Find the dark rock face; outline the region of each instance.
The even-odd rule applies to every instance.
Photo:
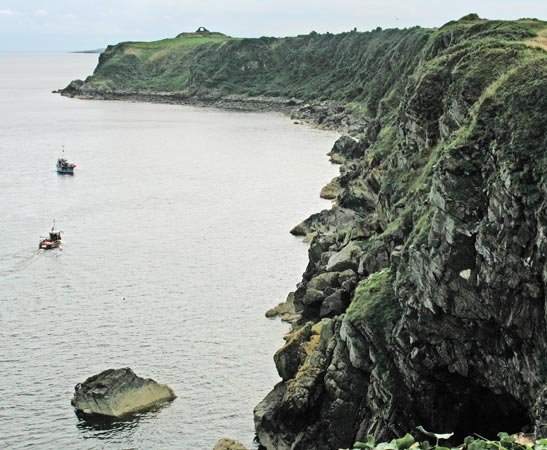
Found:
[[[145,410],[162,402],[174,400],[176,397],[172,389],[166,385],[159,384],[153,380],[139,377],[129,368],[109,369],[91,377],[75,387],[75,392],[71,403],[75,408],[77,413],[86,416],[98,416],[116,418],[139,411]]]
[[[61,90],[62,94],[66,96],[73,97],[79,94],[80,90],[82,87],[84,83],[82,80],[73,80],[68,86]]]
[[[535,431],[541,438],[547,434],[546,366],[547,362],[546,292],[547,280],[547,56],[516,44],[501,48],[489,41],[478,51],[476,29],[454,34],[449,42],[442,28],[429,47],[430,52],[401,91],[395,115],[368,118],[359,134],[339,139],[331,153],[342,165],[336,206],[309,218],[291,232],[310,238],[309,264],[294,294],[294,306],[301,315],[289,343],[275,354],[282,381],[255,409],[255,423],[259,442],[267,449],[345,449],[370,434],[381,440],[401,436],[418,425],[438,431],[454,431],[456,441],[474,433],[489,437],[499,432]],[[477,29],[496,33],[482,22]],[[322,327],[314,336],[312,328]]]
[[[337,163],[342,163],[349,159],[356,159],[364,156],[364,152],[366,148],[366,146],[362,141],[352,138],[348,135],[344,135],[336,141],[332,149],[328,154],[330,157],[332,162]]]

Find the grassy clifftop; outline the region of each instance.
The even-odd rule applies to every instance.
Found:
[[[307,35],[285,38],[237,39],[218,33],[183,33],[175,38],[151,42],[126,42],[108,47],[101,56],[94,74],[86,80],[85,88],[110,91],[185,92],[209,92],[255,96],[293,97],[305,100],[330,100],[353,105],[372,116],[394,103],[403,92],[405,79],[425,60],[431,60],[448,48],[476,50],[494,44],[504,46],[503,52],[513,45],[512,51],[518,51],[518,46],[533,45],[540,47],[545,44],[545,23],[536,20],[502,21],[486,21],[470,15],[457,21],[451,22],[438,29],[412,28],[326,34],[311,33]]]
[[[196,63],[194,55],[198,47],[209,46],[216,48],[227,42],[235,39],[220,33],[182,33],[176,37],[152,42],[125,42],[108,46],[99,59],[99,63],[93,75],[86,80],[91,86],[106,90],[128,90],[175,91],[183,89],[187,85],[191,67]]]
[[[87,79],[83,89],[92,90],[97,89],[105,93],[114,91],[181,92],[212,92],[218,94],[237,94],[251,96],[294,97],[307,100],[334,100],[347,103],[352,102],[374,113],[380,100],[388,94],[405,74],[409,74],[420,61],[420,56],[433,31],[418,28],[403,30],[379,30],[364,33],[352,32],[337,34],[312,34],[288,38],[237,39],[222,35],[186,33],[184,37],[151,42],[126,42],[108,47],[101,56],[94,74]]]

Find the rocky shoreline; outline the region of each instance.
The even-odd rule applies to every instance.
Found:
[[[288,116],[299,123],[305,122],[315,127],[338,131],[342,133],[358,134],[364,130],[369,120],[366,116],[335,102],[328,101],[316,102],[308,102],[299,99],[278,97],[252,97],[240,95],[222,95],[213,91],[150,92],[144,91],[105,90],[88,87],[82,80],[75,80],[63,89],[52,91],[66,97],[93,100],[106,100],[170,104],[203,107],[211,107],[223,109],[250,112],[277,112]]]
[[[340,175],[323,190],[323,196],[334,200],[333,207],[310,216],[290,232],[310,241],[309,260],[301,281],[285,303],[268,312],[293,323],[292,331],[274,359],[281,380],[255,409],[254,420],[259,443],[268,450],[334,450],[348,447],[372,434],[379,442],[402,436],[419,425],[438,432],[454,432],[455,443],[474,433],[490,438],[501,432],[533,432],[544,438],[547,428],[547,316],[547,122],[547,65],[544,51],[526,44],[544,24],[538,21],[487,21],[471,15],[448,24],[415,40],[411,60],[406,61],[408,34],[383,31],[366,42],[394,43],[390,53],[363,54],[363,62],[381,71],[362,71],[361,65],[327,65],[332,83],[344,76],[347,97],[365,96],[363,114],[350,104],[222,95],[204,89],[169,94],[104,91],[89,83],[77,82],[62,93],[77,97],[155,101],[281,112],[319,127],[338,130],[343,134],[330,153],[331,160],[340,164]],[[255,80],[249,68],[258,68],[254,42],[239,42],[211,51],[212,65],[225,56],[232,75],[240,77],[250,91]],[[299,88],[310,80],[282,73]],[[206,76],[196,69],[193,87]],[[350,46],[344,55],[356,55],[356,48]],[[123,62],[133,61],[118,48]]]

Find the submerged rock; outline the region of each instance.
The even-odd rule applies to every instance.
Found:
[[[324,199],[333,200],[339,195],[342,191],[339,180],[339,177],[334,177],[330,182],[321,189],[320,193],[320,197]]]
[[[213,449],[214,450],[249,450],[241,443],[227,438],[223,438],[218,441]]]
[[[294,292],[291,292],[288,296],[286,301],[281,303],[274,307],[268,310],[265,314],[267,318],[271,318],[280,317],[282,321],[293,323],[297,321],[301,316],[295,311],[294,298]]]
[[[144,410],[161,403],[175,399],[176,395],[170,387],[164,384],[160,384],[151,379],[142,378],[138,376],[129,368],[109,369],[89,378],[82,383],[75,386],[75,392],[71,403],[75,408],[77,413],[90,416],[96,415],[117,418],[132,413]]]

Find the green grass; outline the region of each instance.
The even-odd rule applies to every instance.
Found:
[[[125,41],[113,46],[109,46],[109,50],[118,47],[129,47],[147,49],[162,49],[168,47],[172,47],[190,45],[198,45],[213,42],[221,42],[236,39],[221,33],[202,32],[198,33],[187,32],[179,34],[177,37],[171,38],[167,38],[155,41]]]
[[[204,44],[214,42],[223,42],[232,39],[228,37],[204,37],[198,36],[196,37],[174,38],[169,38],[161,40],[148,42],[132,41],[125,42],[122,44],[129,48],[152,50],[161,50],[167,48],[172,48]]]
[[[434,209],[430,207],[428,208],[423,208],[426,210],[418,212],[418,218],[415,223],[411,237],[413,245],[419,246],[427,243],[429,233],[431,226]]]
[[[379,371],[385,370],[387,363],[386,357],[387,349],[387,340],[396,321],[401,316],[401,310],[393,288],[394,277],[388,268],[370,275],[362,282],[357,287],[352,301],[346,312],[346,319],[352,323],[360,329],[364,329],[371,339],[374,347],[373,351]]]
[[[192,55],[199,48],[210,46],[220,46],[229,41],[239,40],[220,34],[185,33],[179,37],[150,42],[123,42],[114,46],[109,46],[100,58],[98,67],[93,75],[86,80],[91,85],[105,89],[137,91],[150,91],[175,92],[183,90],[188,86],[194,61]]]

